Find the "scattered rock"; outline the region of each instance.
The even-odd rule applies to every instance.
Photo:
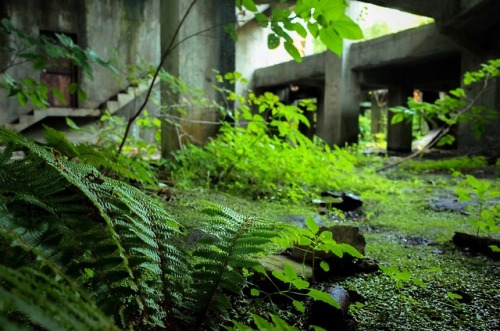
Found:
[[[339,303],[340,309],[331,306],[321,301],[314,301],[311,306],[308,321],[309,324],[321,327],[327,330],[355,330],[355,325],[353,329],[352,321],[347,314],[351,301],[349,294],[345,289],[337,285],[333,285],[323,290],[323,291],[329,294],[333,299]]]
[[[428,246],[432,243],[431,242],[429,239],[422,237],[403,236],[400,240],[401,243],[406,246]]]
[[[345,212],[348,211],[352,211],[357,209],[361,207],[363,203],[362,199],[358,196],[350,193],[343,192],[339,193],[330,191],[327,191],[320,194],[325,203],[329,203],[331,207],[341,210]],[[329,197],[329,200],[325,199]]]
[[[482,237],[459,232],[455,232],[455,233],[452,239],[453,243],[458,247],[464,249],[468,249],[470,252],[477,253],[491,257],[495,259],[500,259],[500,252],[494,252],[489,246],[495,245],[500,247],[500,240],[488,237]]]
[[[435,211],[441,212],[446,211],[457,212],[465,214],[468,214],[467,207],[472,205],[475,203],[471,201],[457,201],[459,200],[456,198],[440,197],[433,200],[427,207]]]

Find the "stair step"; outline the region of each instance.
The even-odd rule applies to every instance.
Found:
[[[19,132],[20,132],[42,120],[47,117],[100,117],[102,114],[102,110],[98,109],[78,108],[68,108],[50,107],[46,109],[39,109],[31,110],[29,113],[20,115],[16,121],[10,124],[5,125]],[[138,97],[147,91],[152,80],[149,81],[141,82],[139,86],[131,86],[126,88],[126,93],[119,93],[114,96],[114,100],[108,100],[105,104],[106,108],[111,114],[115,113]],[[155,85],[159,83],[158,79],[155,84]]]
[[[130,94],[120,93],[119,92],[118,96],[117,96],[120,107],[121,107],[127,104],[133,100],[134,98],[134,96]]]
[[[114,113],[120,109],[120,106],[118,101],[108,101],[106,104],[106,109],[112,114]]]

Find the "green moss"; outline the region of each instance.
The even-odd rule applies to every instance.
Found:
[[[405,168],[396,168],[383,175],[373,172],[373,165],[380,165],[381,159],[364,159],[341,181],[341,188],[346,191],[353,191],[363,196],[366,221],[355,223],[366,231],[366,255],[384,265],[398,268],[425,282],[426,288],[407,282],[398,290],[394,281],[382,273],[359,275],[344,279],[337,280],[341,285],[358,292],[364,299],[362,304],[353,305],[352,314],[358,322],[361,330],[492,330],[500,328],[500,309],[497,303],[500,296],[499,263],[479,256],[474,256],[456,249],[450,241],[455,231],[474,233],[476,229],[470,224],[473,217],[456,212],[437,212],[427,207],[433,198],[441,196],[453,197],[453,192],[462,181],[462,177],[451,177],[449,169],[443,173],[433,171],[453,165],[464,172],[480,174],[484,177],[495,173],[496,169],[481,162],[465,159],[441,161],[417,161],[429,172],[417,174]],[[284,215],[296,214],[307,215],[317,213],[316,207],[303,201],[292,204],[265,199],[261,200],[210,190],[187,191],[177,194],[176,203],[170,206],[175,216],[191,225],[196,218],[196,208],[201,200],[209,200],[225,205],[240,212],[272,219],[282,219]],[[449,297],[448,292],[470,296],[471,300],[467,302],[460,302]],[[492,189],[498,189],[500,184],[494,175],[490,180]],[[252,300],[242,298],[242,302],[252,305]],[[267,314],[264,308],[259,308],[259,314]],[[283,312],[283,316],[290,314]]]
[[[487,161],[484,157],[456,157],[452,158],[448,158],[439,160],[422,160],[418,159],[410,160],[403,165],[403,168],[419,173],[434,172],[441,171],[448,172],[451,170],[460,171],[464,170],[469,169],[483,168],[488,166]]]

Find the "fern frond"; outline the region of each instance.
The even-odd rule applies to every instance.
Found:
[[[269,250],[272,238],[277,236],[277,224],[240,214],[226,207],[215,205],[211,205],[203,211],[209,216],[205,230],[210,236],[199,242],[202,244],[193,253],[194,265],[192,274],[194,295],[190,309],[197,314],[196,329],[201,329],[206,322],[209,316],[223,311],[228,308],[229,300],[226,293],[229,292],[239,294],[246,283],[246,279],[242,276],[241,269],[258,265],[256,258],[259,254],[263,254]]]
[[[34,259],[26,259],[35,264],[35,259],[40,259],[43,265],[49,266],[56,274],[78,280],[83,287],[89,289],[99,306],[107,313],[114,315],[126,328],[165,327],[171,324],[182,304],[179,299],[183,297],[183,283],[188,281],[187,255],[175,244],[180,232],[178,225],[159,204],[137,189],[122,182],[102,176],[94,167],[72,162],[55,150],[40,145],[10,130],[0,129],[0,143],[6,143],[24,151],[26,156],[20,160],[0,163],[0,233],[9,243],[18,245]]]
[[[21,329],[21,323],[26,323],[26,321],[12,319],[14,312],[26,317],[32,324],[49,330],[118,330],[114,325],[113,321],[100,311],[94,303],[83,300],[79,292],[75,292],[62,282],[57,282],[42,273],[29,268],[13,269],[0,265],[0,329],[7,330]]]
[[[125,178],[142,184],[146,184],[156,186],[155,176],[151,168],[147,163],[140,160],[134,160],[122,154],[116,156],[116,150],[114,146],[109,147],[94,145],[87,143],[74,144],[67,139],[65,133],[49,127],[45,127],[45,138],[49,146],[57,150],[69,158],[73,160],[77,159],[79,162],[89,164],[100,170],[104,170],[108,173],[115,174],[122,178]]]

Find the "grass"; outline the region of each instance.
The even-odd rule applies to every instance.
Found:
[[[382,265],[388,265],[410,273],[425,282],[426,286],[422,287],[407,282],[397,289],[394,281],[381,272],[335,280],[341,285],[359,293],[364,300],[351,306],[351,313],[359,324],[359,330],[500,330],[500,307],[498,303],[500,296],[499,263],[480,256],[474,256],[456,249],[450,241],[455,231],[475,233],[475,229],[469,224],[471,217],[455,212],[436,212],[427,207],[432,197],[451,193],[460,180],[449,175],[449,164],[464,172],[489,175],[494,188],[498,189],[500,184],[496,178],[499,168],[473,159],[460,159],[444,161],[414,161],[414,165],[397,168],[381,176],[372,172],[362,180],[372,180],[376,185],[365,185],[373,189],[360,193],[365,201],[363,208],[368,220],[355,223],[366,231],[366,255],[378,261]],[[318,212],[312,204],[291,205],[261,200],[255,200],[221,192],[200,190],[178,192],[167,206],[170,213],[189,228],[195,227],[202,200],[207,200],[225,205],[239,212],[270,219],[280,219],[290,214],[310,215]],[[463,299],[459,300],[450,298],[450,293],[462,295]],[[248,298],[242,298],[242,302],[252,303]],[[282,316],[290,316],[290,312],[282,312]]]

